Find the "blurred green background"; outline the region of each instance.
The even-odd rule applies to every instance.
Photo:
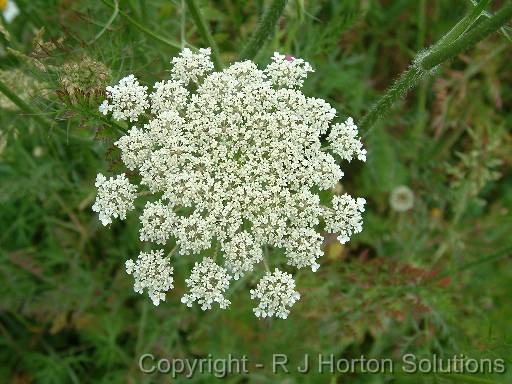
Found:
[[[22,111],[0,92],[0,383],[104,383],[217,382],[211,375],[196,374],[192,379],[142,374],[137,361],[144,352],[167,358],[249,356],[251,375],[232,375],[224,380],[234,383],[494,383],[512,383],[512,284],[511,241],[512,175],[510,167],[512,136],[512,46],[506,32],[494,35],[440,68],[395,106],[391,114],[363,135],[369,161],[345,166],[346,175],[338,189],[367,199],[363,231],[344,247],[328,236],[319,272],[300,271],[295,275],[302,297],[286,320],[258,320],[245,288],[233,287],[229,296],[233,304],[225,311],[202,312],[199,308],[188,309],[179,302],[193,257],[175,266],[175,287],[159,307],[154,307],[147,297],[133,293],[132,278],[124,272],[124,261],[140,253],[136,213],[105,230],[90,209],[95,196],[94,181],[97,172],[118,173],[122,168],[113,143],[120,135],[96,113],[105,86],[132,72],[147,85],[166,77],[170,58],[179,51],[162,40],[206,46],[181,1],[120,0],[118,15],[102,1],[48,0],[15,0],[20,13],[12,20],[3,19],[0,37],[0,79],[31,109]],[[409,0],[290,0],[275,34],[255,59],[264,65],[275,50],[308,60],[317,70],[305,84],[305,95],[326,98],[338,111],[339,117],[353,116],[357,122],[378,97],[409,64],[415,53],[435,42],[473,6],[469,0],[413,1]],[[306,354],[331,353],[340,358],[399,358],[407,352],[421,357],[464,355],[476,358],[503,358],[509,366],[505,374],[464,376],[453,374],[403,375],[271,373],[272,353],[287,353],[292,367]],[[236,60],[265,6],[265,1],[220,0],[198,2],[226,63]],[[396,200],[412,198],[412,208],[402,212]],[[252,367],[255,362],[267,364],[263,370]],[[240,284],[250,287],[255,281],[250,278]],[[504,2],[494,1],[493,10]]]

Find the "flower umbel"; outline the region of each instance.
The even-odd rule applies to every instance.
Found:
[[[250,291],[251,298],[260,300],[259,305],[254,310],[256,317],[271,317],[275,316],[279,318],[286,319],[289,313],[289,308],[300,298],[300,294],[295,289],[295,282],[291,274],[281,271],[276,268],[273,272],[267,272],[263,278],[259,282],[256,288]]]
[[[152,95],[131,75],[121,80],[118,85],[107,88],[108,98],[99,109],[104,113],[112,113],[113,117],[136,121],[143,112],[148,120],[144,126],[134,127],[116,142],[126,167],[139,173],[141,182],[149,194],[155,194],[156,202],[147,202],[141,217],[140,239],[162,245],[175,243],[180,257],[201,254],[206,256],[196,263],[186,283],[190,290],[181,299],[189,307],[196,301],[205,311],[216,301],[222,309],[231,303],[224,296],[232,279],[238,280],[262,264],[266,265],[274,260],[265,260],[263,249],[279,248],[284,250],[289,267],[319,269],[323,242],[322,231],[337,233],[341,241],[346,242],[353,234],[361,231],[364,199],[355,199],[347,195],[333,197],[329,204],[319,198],[320,191],[333,191],[344,174],[335,159],[350,160],[354,158],[364,161],[366,153],[358,136],[357,127],[350,118],[343,123],[333,123],[337,111],[324,100],[304,95],[300,89],[312,67],[307,61],[276,53],[267,67],[261,71],[252,61],[236,62],[219,72],[214,72],[209,49],[201,49],[197,53],[185,48],[178,57],[172,59],[171,79],[156,83]],[[290,308],[299,298],[292,275],[277,269],[266,274],[251,295],[261,301],[255,311],[256,316],[286,318]],[[132,205],[119,204],[128,200],[106,196],[103,177],[98,194],[100,218],[108,224],[116,212],[121,219]],[[326,136],[331,145],[325,147],[320,139]],[[114,197],[118,193],[115,188],[111,188]]]
[[[193,301],[197,301],[202,310],[211,309],[212,303],[217,302],[222,309],[226,308],[230,305],[230,301],[225,298],[223,294],[229,286],[229,282],[231,278],[226,269],[218,265],[209,257],[205,257],[200,263],[196,262],[190,277],[186,279],[186,283],[190,290],[190,292],[184,295],[181,301],[191,308]]]
[[[190,81],[196,82],[214,69],[214,65],[210,58],[211,52],[211,48],[202,48],[196,53],[192,52],[189,48],[184,48],[178,57],[173,58],[171,62],[173,66],[171,70],[171,76],[173,80],[180,81],[187,85]]]
[[[131,260],[127,260],[125,264],[127,273],[132,274],[135,280],[134,287],[134,291],[142,294],[144,289],[147,289],[149,296],[156,307],[160,301],[165,301],[165,292],[173,288],[173,267],[170,266],[169,260],[164,257],[163,249],[156,251],[151,251],[147,253],[141,252],[136,261]]]
[[[302,87],[304,80],[307,76],[307,72],[314,72],[312,66],[307,62],[302,59],[298,59],[288,55],[284,55],[274,52],[274,56],[272,58],[273,62],[269,64],[265,70],[265,72],[271,80],[274,83],[279,86],[292,87]]]
[[[138,120],[139,115],[144,112],[145,109],[149,107],[147,92],[147,86],[141,86],[133,74],[119,80],[119,84],[115,86],[108,86],[106,89],[108,99],[103,102],[99,109],[105,115],[111,112],[114,119],[119,120],[128,119],[133,122]]]
[[[113,218],[126,219],[126,213],[134,208],[133,203],[136,197],[137,186],[131,184],[124,173],[122,174],[108,179],[100,173],[97,176],[95,185],[98,190],[97,198],[92,208],[94,211],[99,213],[99,218],[103,225],[107,225],[111,223]]]

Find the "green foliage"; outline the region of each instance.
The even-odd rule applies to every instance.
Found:
[[[368,199],[364,230],[345,247],[328,237],[318,273],[297,272],[297,284],[302,296],[287,320],[259,320],[251,314],[252,304],[240,286],[254,286],[255,280],[240,280],[230,291],[231,307],[225,311],[204,312],[184,307],[178,300],[185,289],[183,279],[195,260],[180,259],[175,268],[175,288],[158,308],[145,297],[133,292],[131,277],[124,272],[124,262],[139,252],[137,217],[133,214],[105,231],[91,210],[96,172],[119,172],[119,154],[112,144],[128,126],[114,123],[96,112],[102,92],[90,92],[72,79],[89,82],[89,76],[62,76],[83,61],[96,61],[96,72],[106,68],[96,89],[131,72],[147,83],[164,78],[170,59],[181,46],[204,47],[210,36],[217,42],[222,63],[237,60],[271,1],[195,1],[205,24],[201,27],[180,1],[119,1],[119,12],[105,4],[115,2],[61,2],[54,0],[16,0],[21,14],[0,33],[0,70],[22,73],[43,88],[37,92],[15,92],[8,109],[0,109],[0,378],[0,382],[24,383],[109,382],[170,382],[169,375],[144,375],[138,368],[138,357],[145,352],[168,358],[220,357],[248,355],[250,361],[266,363],[267,369],[251,368],[251,376],[229,376],[228,382],[347,383],[460,383],[467,379],[453,376],[271,374],[269,364],[272,353],[288,353],[291,366],[301,361],[303,354],[334,353],[339,357],[388,357],[396,359],[408,351],[422,356],[464,354],[474,357],[501,357],[509,363],[508,374],[490,376],[471,375],[472,381],[506,383],[512,381],[512,355],[510,333],[512,278],[510,247],[512,197],[511,148],[512,73],[510,41],[498,33],[436,70],[435,76],[415,78],[421,86],[395,95],[396,106],[364,136],[368,163],[348,165],[347,177],[333,194],[345,190]],[[418,49],[436,42],[473,8],[470,1],[290,1],[275,26],[275,35],[256,49],[258,62],[265,63],[274,50],[309,60],[317,71],[305,85],[305,94],[325,98],[337,108],[339,115],[359,121],[397,76],[408,69]],[[398,185],[407,185],[414,193],[414,208],[402,214],[391,209],[388,196]],[[485,20],[465,33],[489,32]],[[194,376],[194,382],[209,383],[216,380],[205,374]],[[0,90],[14,91],[1,79]],[[423,37],[420,30],[419,20],[424,20]]]

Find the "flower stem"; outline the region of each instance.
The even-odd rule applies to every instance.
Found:
[[[111,26],[115,19],[119,13],[119,0],[114,0],[114,8],[113,12],[111,16],[105,25],[95,36],[88,44],[90,45],[92,44],[100,38]]]
[[[384,117],[398,99],[406,95],[409,90],[417,84],[424,74],[422,70],[415,65],[411,65],[393,84],[364,117],[361,123],[361,130],[367,133],[371,127],[375,124],[378,119]]]
[[[35,110],[28,104],[18,96],[4,83],[0,79],[0,92],[2,93],[16,105],[21,110],[29,115],[43,125],[44,127],[49,129],[51,126],[51,122],[40,114],[41,112]]]
[[[192,18],[197,26],[198,30],[202,37],[208,44],[212,51],[213,55],[213,61],[217,69],[222,69],[222,63],[220,57],[218,46],[213,38],[206,22],[195,0],[186,0]]]
[[[440,39],[436,46],[439,47],[450,44],[454,41],[466,31],[476,20],[482,13],[491,0],[482,0],[464,17],[447,33]]]
[[[487,19],[463,36],[456,40],[450,45],[444,49],[437,50],[426,56],[420,63],[423,69],[428,70],[445,61],[454,57],[458,54],[468,49],[489,35],[502,27],[512,16],[512,3],[507,4],[491,18]]]
[[[263,263],[266,271],[269,272],[270,272],[270,270],[267,258],[268,256],[268,248],[265,246],[263,250]]]
[[[496,261],[502,258],[509,257],[512,253],[512,244],[510,244],[497,251],[483,257],[477,260],[469,262],[458,267],[454,269],[438,275],[434,281],[442,280],[444,278],[457,274],[466,270],[475,268],[483,264]]]
[[[181,48],[180,44],[176,42],[170,40],[157,34],[147,27],[142,24],[138,22],[123,11],[119,9],[119,14],[124,18],[131,24],[154,39],[174,48],[180,50]],[[115,9],[115,5],[106,0],[102,0],[103,3],[113,9]]]
[[[93,118],[99,119],[100,120],[113,128],[117,129],[120,133],[125,134],[128,132],[128,129],[122,126],[122,125],[115,121],[110,119],[102,114],[96,111],[94,111],[94,112],[87,108],[74,108],[75,111],[81,114],[87,114]]]
[[[253,59],[264,44],[266,40],[270,39],[275,32],[275,27],[279,18],[281,15],[287,3],[287,0],[273,0],[264,13],[255,31],[254,31],[247,44],[243,49],[241,55],[241,59]]]
[[[425,53],[418,54],[411,65],[394,83],[363,118],[361,122],[361,129],[367,133],[377,121],[386,115],[397,100],[406,95],[409,90],[418,84],[421,78],[436,66],[470,48],[490,34],[501,28],[512,16],[512,3],[509,3],[490,18],[485,20],[471,30],[461,36],[456,36],[456,33],[463,33],[477,18],[481,13],[483,9],[474,10],[460,22],[431,49]]]

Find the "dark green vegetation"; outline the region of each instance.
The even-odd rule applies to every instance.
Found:
[[[143,375],[138,368],[138,357],[144,352],[163,357],[219,357],[248,355],[251,362],[271,363],[271,353],[287,353],[293,366],[306,354],[332,353],[345,358],[372,357],[397,359],[409,352],[422,356],[463,354],[476,358],[502,358],[509,364],[507,373],[499,375],[365,375],[271,374],[269,368],[252,370],[251,376],[229,376],[228,382],[347,383],[409,382],[414,383],[512,383],[512,262],[512,172],[510,167],[512,143],[512,47],[507,26],[446,64],[440,65],[364,135],[369,161],[347,165],[343,188],[368,200],[364,230],[344,248],[328,239],[319,272],[301,271],[296,275],[301,298],[286,321],[256,319],[246,290],[232,289],[230,309],[203,313],[199,308],[188,309],[178,301],[193,259],[175,265],[175,288],[157,309],[147,297],[133,293],[132,278],[124,272],[124,261],[139,254],[137,214],[105,230],[91,210],[96,172],[120,172],[119,155],[112,145],[124,128],[98,116],[97,109],[104,86],[132,72],[148,85],[165,77],[170,57],[178,52],[183,38],[194,47],[208,46],[209,37],[193,11],[183,14],[180,1],[121,1],[117,12],[112,1],[16,0],[22,12],[0,35],[0,222],[0,382],[27,383],[109,382],[113,383],[170,382],[170,376]],[[272,38],[255,57],[257,62],[266,63],[274,50],[307,59],[317,71],[305,84],[305,94],[328,99],[343,118],[353,116],[357,123],[396,77],[406,70],[418,52],[436,42],[470,11],[473,3],[464,0],[298,1],[289,1]],[[225,64],[238,58],[264,11],[264,1],[196,1]],[[392,190],[405,184],[414,192],[414,208],[399,214],[388,204]],[[76,65],[90,59],[99,63],[76,76]],[[487,9],[491,13],[510,2],[491,1]],[[196,375],[193,382],[215,382],[211,376]]]

